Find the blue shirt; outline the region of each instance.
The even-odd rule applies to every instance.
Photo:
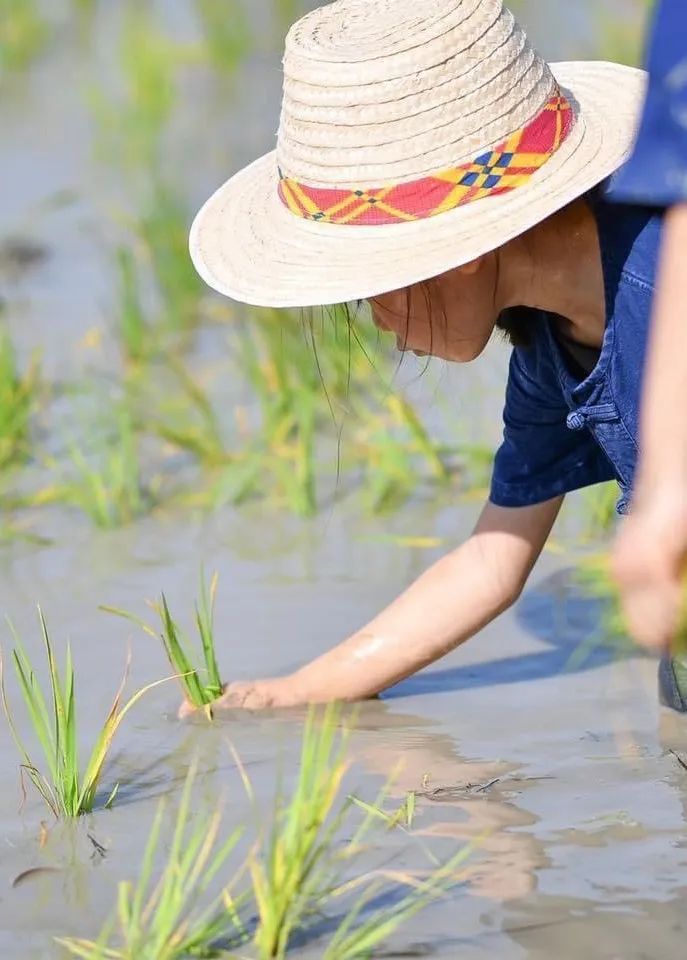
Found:
[[[611,203],[605,197],[613,178],[588,198],[598,224],[606,301],[606,327],[599,359],[591,374],[583,379],[574,373],[569,358],[556,335],[556,316],[536,309],[529,310],[531,344],[513,348],[506,394],[503,443],[495,458],[490,497],[494,504],[510,507],[532,505],[592,484],[616,478],[623,492],[617,510],[627,512],[637,459],[641,382],[660,243],[662,215],[654,209]]]
[[[614,194],[619,200],[667,206],[687,200],[687,0],[662,0],[658,4],[648,59],[649,83],[643,118],[634,154],[630,161],[619,174],[614,185]]]

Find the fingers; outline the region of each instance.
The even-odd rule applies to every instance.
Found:
[[[638,518],[629,520],[617,539],[612,559],[612,570],[620,592],[622,610],[630,633],[637,642],[651,650],[662,651],[669,647],[679,627],[682,604],[682,551],[670,549],[666,538],[657,536],[655,530]]]
[[[222,696],[211,704],[213,713],[223,710],[239,709],[252,710],[260,710],[274,705],[274,697],[267,682],[248,681],[244,682],[233,682],[225,686]],[[179,708],[178,713],[179,719],[183,720],[197,713],[198,709],[186,699]]]
[[[197,709],[189,700],[185,699],[180,706],[177,713],[178,719],[183,720],[196,713]]]
[[[226,687],[223,695],[216,705],[221,709],[235,709],[258,710],[264,709],[272,705],[272,700],[265,684],[257,682],[233,682]]]

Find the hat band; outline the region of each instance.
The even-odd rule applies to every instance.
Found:
[[[540,113],[526,126],[492,149],[479,155],[473,162],[450,168],[415,181],[364,189],[319,188],[306,185],[283,175],[280,170],[279,197],[291,212],[301,218],[325,223],[373,226],[427,219],[484,197],[502,194],[524,185],[555,153],[571,131],[574,119],[570,104],[557,88],[555,93]]]

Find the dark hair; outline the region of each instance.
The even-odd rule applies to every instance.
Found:
[[[532,342],[531,332],[532,328],[532,309],[525,306],[515,306],[502,311],[496,322],[496,328],[503,333],[505,339],[513,346],[524,347],[530,346]]]

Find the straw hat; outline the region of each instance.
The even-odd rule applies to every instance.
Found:
[[[190,247],[195,267],[211,287],[239,301],[264,306],[300,306],[335,303],[370,297],[436,276],[496,248],[535,225],[606,178],[624,162],[631,149],[646,78],[642,71],[606,62],[545,63],[501,0],[338,0],[307,15],[292,27],[286,39],[283,106],[276,150],[254,162],[220,187],[199,212],[191,230]]]

